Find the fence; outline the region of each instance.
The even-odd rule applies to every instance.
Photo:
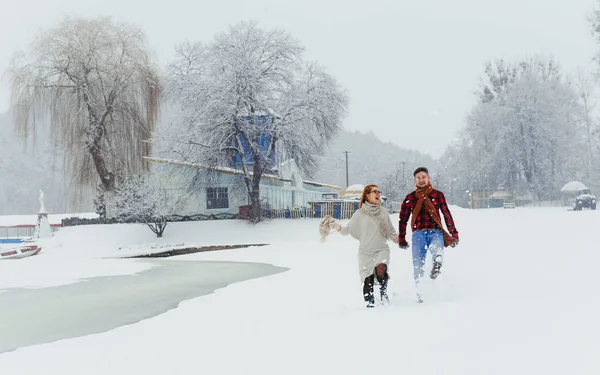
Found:
[[[0,239],[4,243],[8,243],[12,241],[16,242],[16,240],[31,237],[34,235],[36,225],[30,224],[23,224],[25,225],[4,226],[0,226]],[[49,224],[53,233],[60,228],[62,224]]]
[[[267,206],[263,206],[263,216],[267,218],[283,218],[287,219],[308,218],[321,218],[327,215],[329,215],[337,219],[347,219],[351,218],[353,214],[359,207],[359,201],[324,200],[322,201],[317,201],[309,202],[309,207],[302,207],[279,209],[271,209]]]
[[[329,215],[337,219],[349,219],[359,207],[359,201],[329,200],[316,201],[309,202],[309,207],[299,207],[279,209],[272,209],[267,206],[262,206],[262,213],[265,218],[298,219],[301,218],[320,218]],[[247,219],[249,214],[249,206],[240,206],[239,210],[239,214],[231,214],[227,213],[204,215],[205,214],[187,215],[183,216],[179,215],[171,215],[166,218],[168,222],[196,221],[211,220],[234,219]],[[74,217],[62,220],[62,227],[72,226],[102,224],[131,223],[140,223],[144,222],[138,218],[126,220],[117,218],[95,218],[91,219]]]
[[[118,218],[91,218],[93,219],[73,217],[73,218],[62,219],[62,226],[65,227],[69,226],[88,225],[116,224],[129,223],[145,223],[142,219],[138,217],[128,219]],[[240,216],[238,214],[220,213],[218,214],[211,214],[207,215],[203,214],[185,215],[168,215],[166,218],[168,222],[181,222],[196,221],[213,220],[236,219]]]
[[[266,218],[279,218],[292,219],[313,217],[311,209],[307,207],[298,207],[294,208],[276,209],[263,208],[263,216]]]
[[[487,191],[473,191],[470,196],[470,208],[474,209],[487,208],[499,208],[504,207],[506,202],[510,207],[512,203],[516,203],[515,191],[503,190],[495,191],[489,190]]]
[[[516,205],[514,201],[505,201],[503,207],[506,209],[512,209],[516,208]]]

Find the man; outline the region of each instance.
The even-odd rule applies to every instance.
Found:
[[[414,271],[414,277],[417,288],[423,274],[427,251],[431,252],[433,263],[430,276],[433,280],[439,275],[442,266],[445,243],[444,236],[444,229],[440,219],[439,211],[441,210],[447,227],[451,236],[447,236],[446,246],[457,246],[459,237],[452,216],[449,210],[443,193],[432,188],[428,171],[426,167],[418,167],[413,174],[416,186],[416,190],[407,195],[402,203],[399,218],[399,247],[406,249],[409,245],[406,240],[406,229],[409,218],[412,214],[411,226],[412,232],[412,252]],[[419,294],[419,302],[422,302]]]

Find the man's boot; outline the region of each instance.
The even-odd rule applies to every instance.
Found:
[[[432,268],[430,276],[431,279],[436,279],[441,272],[442,262],[442,257],[441,255],[437,255],[434,259]]]
[[[370,308],[374,307],[374,275],[365,278],[365,279],[363,287],[363,294],[365,302],[367,302],[367,307]]]

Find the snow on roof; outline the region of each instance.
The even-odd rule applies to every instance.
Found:
[[[238,169],[226,167],[210,167],[197,163],[184,162],[176,160],[164,159],[149,157],[144,157],[144,161],[163,164],[167,164],[190,168],[212,170],[229,174],[238,175],[244,175],[243,171]],[[261,178],[269,179],[273,179],[285,181],[289,181],[280,177],[276,175],[268,174],[262,174]],[[249,175],[252,176],[254,172],[248,171]]]
[[[507,191],[497,191],[492,194],[491,194],[489,198],[495,199],[512,198],[513,196],[514,195]]]
[[[365,185],[358,184],[354,184],[347,187],[343,190],[342,189],[341,195],[351,195],[362,194],[363,191],[365,187]]]
[[[303,183],[312,185],[317,186],[334,189],[337,190],[341,190],[341,187],[324,183],[316,182],[315,181],[303,180]]]
[[[587,189],[587,187],[582,183],[578,181],[571,181],[563,186],[560,191],[563,192],[575,192],[582,189]]]
[[[189,168],[204,169],[209,169],[229,174],[239,175],[243,175],[243,171],[237,169],[226,167],[218,167],[210,168],[201,164],[196,163],[184,162],[176,160],[164,159],[149,157],[143,157],[148,162],[152,162],[156,163],[167,164],[185,167]],[[303,180],[303,182],[311,185],[340,190],[340,187],[323,183],[311,181]],[[270,179],[283,181],[290,182],[291,180],[283,178],[277,175],[269,174],[262,174],[262,178],[266,179]],[[249,171],[249,175],[252,176],[253,175],[252,171]],[[293,158],[288,160],[293,161]]]

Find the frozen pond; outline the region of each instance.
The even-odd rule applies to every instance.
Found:
[[[161,266],[135,275],[99,277],[68,285],[38,289],[13,289],[5,290],[0,293],[0,353],[14,350],[21,347],[102,332],[158,315],[176,307],[182,301],[207,294],[233,283],[283,272],[288,269],[260,263],[146,260]]]

